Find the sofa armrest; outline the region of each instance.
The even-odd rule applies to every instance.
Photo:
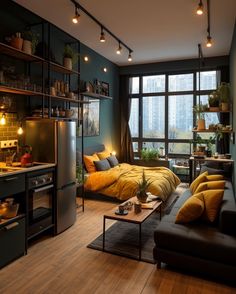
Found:
[[[220,214],[219,223],[220,231],[223,233],[231,235],[236,235],[236,211],[234,210],[222,210]]]

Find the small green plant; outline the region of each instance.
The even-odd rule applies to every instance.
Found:
[[[146,193],[148,188],[150,184],[150,181],[147,179],[146,179],[144,170],[143,169],[142,179],[138,184],[138,188],[137,197],[140,202],[146,202],[147,196],[147,194]]]
[[[208,100],[208,102],[210,107],[219,107],[220,99],[220,97],[218,91],[214,91],[209,95]]]
[[[151,160],[158,159],[159,155],[159,153],[157,149],[151,149],[143,148],[141,151],[141,159],[149,161],[147,160]]]
[[[206,106],[201,104],[196,104],[198,105],[193,106],[193,112],[196,114],[197,120],[201,119],[205,119],[205,115],[204,111],[206,111]]]
[[[76,165],[76,177],[79,184],[83,184],[83,169],[82,165],[78,165],[77,167]]]
[[[26,40],[31,41],[32,45],[32,54],[34,54],[36,50],[36,48],[39,42],[39,34],[29,30],[27,30],[22,33],[22,35],[24,40]]]
[[[223,81],[218,89],[219,94],[220,98],[220,102],[223,103],[229,103],[230,97],[230,87],[228,83],[224,82]]]
[[[74,65],[77,61],[78,63],[78,58],[79,54],[74,51],[72,47],[68,44],[67,44],[64,49],[63,57],[66,58],[71,58],[72,60],[72,62]]]

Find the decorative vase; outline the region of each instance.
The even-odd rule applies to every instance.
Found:
[[[70,70],[72,70],[72,59],[67,57],[64,57],[63,62],[64,67]]]
[[[32,53],[32,42],[28,40],[23,40],[23,44],[22,51],[26,53],[31,55]]]
[[[229,104],[226,102],[222,102],[221,105],[221,111],[228,111],[229,109]]]
[[[148,196],[146,192],[142,191],[138,191],[137,194],[137,199],[142,203],[146,203],[147,198]]]
[[[197,129],[198,131],[203,130],[205,130],[205,119],[199,119],[198,121],[198,125]]]
[[[11,40],[10,45],[15,48],[19,50],[22,50],[23,40],[21,37],[13,37]]]

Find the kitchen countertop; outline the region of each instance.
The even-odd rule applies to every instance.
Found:
[[[0,177],[4,177],[10,175],[18,174],[21,173],[25,173],[38,170],[54,167],[57,165],[53,163],[46,163],[38,162],[34,162],[35,166],[27,167],[22,167],[20,166],[20,162],[15,162],[14,161],[13,166],[6,166],[6,163],[4,162],[0,162]]]

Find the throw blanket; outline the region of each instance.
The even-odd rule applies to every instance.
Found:
[[[176,188],[180,181],[178,177],[170,170],[164,167],[148,167],[138,166],[122,163],[117,166],[106,171],[101,171],[89,174],[89,175],[85,183],[85,190],[100,193],[109,196],[115,197],[121,200],[126,200],[136,195],[138,188],[138,184],[142,179],[142,175],[144,169],[145,172],[145,176],[149,181],[151,183],[148,188],[148,192],[158,196],[159,196],[164,202]]]

